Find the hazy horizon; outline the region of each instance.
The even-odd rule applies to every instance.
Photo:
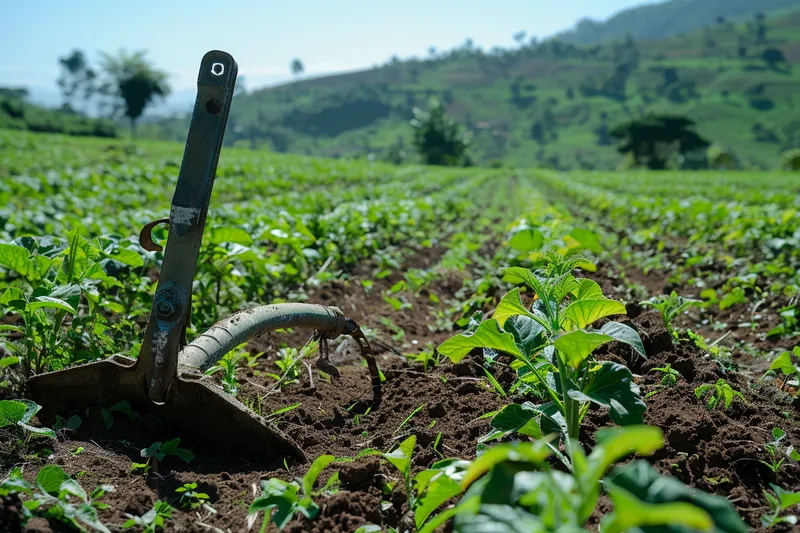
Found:
[[[5,21],[7,29],[0,38],[1,45],[16,52],[0,64],[0,86],[28,87],[33,101],[56,106],[62,101],[55,81],[59,74],[58,58],[80,48],[94,64],[100,51],[145,50],[155,66],[168,72],[173,92],[170,98],[156,110],[161,113],[188,110],[193,100],[197,65],[205,50],[220,49],[230,52],[237,60],[248,90],[281,84],[293,79],[288,65],[295,56],[305,63],[305,78],[370,68],[392,58],[426,57],[430,46],[447,51],[471,38],[478,47],[513,46],[513,33],[526,30],[528,37],[545,38],[570,28],[581,18],[605,19],[624,9],[648,3],[655,0],[563,0],[557,10],[544,8],[544,1],[507,0],[491,7],[482,0],[443,0],[427,5],[424,0],[408,0],[402,5],[379,5],[361,0],[342,0],[334,6],[322,0],[301,0],[275,8],[256,0],[236,0],[225,4],[192,2],[180,0],[167,4],[145,1],[138,3],[136,12],[126,12],[117,4],[86,0],[76,7],[51,0],[39,1],[14,0]]]

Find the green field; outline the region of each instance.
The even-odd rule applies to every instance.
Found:
[[[36,419],[37,406],[25,388],[28,377],[118,355],[137,359],[164,253],[144,250],[138,238],[142,227],[169,214],[184,147],[171,142],[91,139],[0,130],[0,476],[0,530],[19,531],[24,524],[81,531],[246,531],[249,524],[264,531],[433,531],[447,521],[455,531],[624,531],[788,531],[800,499],[798,392],[800,345],[800,182],[796,174],[776,172],[656,172],[562,171],[540,168],[450,168],[317,158],[238,147],[223,148],[194,282],[188,340],[240,309],[282,302],[307,302],[337,307],[362,327],[381,368],[381,394],[370,388],[364,363],[344,336],[330,341],[337,372],[312,364],[322,345],[305,331],[284,327],[244,342],[209,370],[219,394],[237,399],[303,450],[305,459],[205,447],[182,436],[181,428],[158,426],[129,404],[97,405]],[[164,225],[153,232],[155,242],[167,242]],[[189,416],[186,424],[214,424],[200,416]]]

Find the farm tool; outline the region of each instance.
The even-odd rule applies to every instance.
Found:
[[[355,321],[346,318],[338,308],[304,303],[286,303],[256,307],[234,313],[186,344],[186,330],[191,314],[191,291],[217,166],[238,69],[233,57],[222,51],[210,51],[202,59],[198,79],[198,92],[169,218],[146,224],[140,235],[140,244],[151,252],[163,249],[152,241],[151,231],[158,223],[168,223],[169,231],[160,274],[148,322],[137,360],[118,354],[104,360],[31,377],[27,385],[30,396],[43,406],[41,414],[46,420],[56,414],[93,406],[109,407],[127,400],[135,410],[155,415],[165,426],[199,444],[242,450],[258,450],[263,457],[292,456],[303,460],[303,452],[292,440],[224,391],[205,372],[227,353],[254,336],[280,328],[304,328],[312,330],[320,348],[319,368],[335,378],[339,373],[328,359],[328,341],[344,334],[354,337],[369,365],[373,389],[379,399],[380,377],[369,344]]]

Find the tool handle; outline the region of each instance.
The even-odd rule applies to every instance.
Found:
[[[163,402],[170,382],[176,375],[181,335],[187,322],[191,299],[191,292],[217,166],[238,71],[238,67],[233,57],[224,52],[215,50],[206,53],[201,62],[198,78],[198,89],[181,167],[169,217],[170,228],[159,280],[139,357],[139,367],[145,373],[148,395],[153,402]]]
[[[285,328],[301,328],[319,331],[329,338],[334,338],[346,332],[346,320],[339,308],[305,303],[283,303],[263,306],[238,312],[219,322],[202,334],[197,336],[179,352],[179,365],[206,371],[220,359],[244,342],[268,331]]]

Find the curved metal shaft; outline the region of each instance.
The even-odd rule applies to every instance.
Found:
[[[237,346],[251,338],[265,332],[283,328],[304,328],[318,331],[328,338],[335,338],[347,331],[345,316],[338,308],[306,303],[283,303],[263,306],[238,312],[219,322],[194,339],[178,353],[178,366],[186,366],[205,371]]]

